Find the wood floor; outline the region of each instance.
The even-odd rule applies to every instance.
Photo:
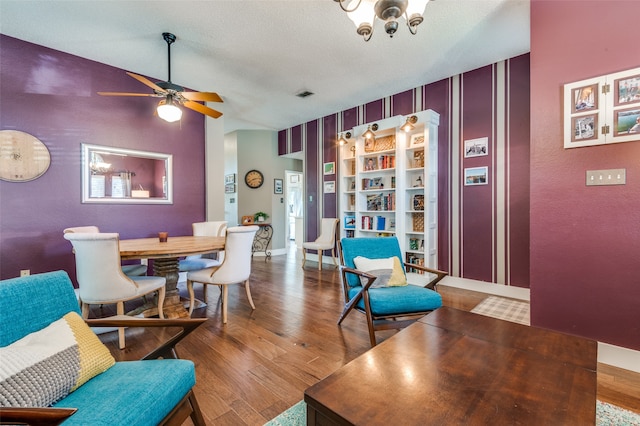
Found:
[[[194,390],[208,425],[261,425],[302,399],[304,390],[368,350],[370,345],[364,316],[356,312],[349,315],[340,327],[335,324],[343,306],[338,270],[326,264],[322,271],[317,271],[317,263],[308,261],[303,271],[300,259],[293,256],[276,256],[266,263],[262,257],[256,257],[252,262],[251,290],[257,310],[251,311],[243,286],[231,286],[229,290],[228,324],[222,325],[218,288],[208,288],[208,307],[195,311],[193,315],[211,318],[177,346],[179,357],[193,360],[196,365],[197,384]],[[640,374],[603,365],[598,365],[598,399],[636,411],[640,411]],[[127,329],[126,350],[117,349],[117,333],[102,334],[101,338],[110,348],[117,360],[138,359],[154,348],[158,340],[166,340],[174,330],[146,331]],[[485,298],[485,294],[439,286],[445,305],[469,311]],[[111,315],[109,307],[93,311],[94,316]],[[380,341],[392,336],[396,331],[378,333]],[[202,288],[196,284],[196,297],[202,298]],[[133,310],[135,303],[126,307]]]

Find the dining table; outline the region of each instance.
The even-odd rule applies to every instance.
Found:
[[[197,236],[177,236],[168,238],[162,243],[158,237],[120,240],[119,245],[120,256],[122,260],[141,259],[153,259],[153,275],[165,277],[166,281],[166,292],[163,310],[165,318],[181,318],[190,317],[178,291],[179,267],[179,261],[181,257],[192,255],[211,253],[225,250],[225,237]],[[158,316],[157,302],[148,300],[144,305],[127,314],[132,315],[146,317]]]

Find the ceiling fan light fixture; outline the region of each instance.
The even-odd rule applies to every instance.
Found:
[[[157,109],[157,113],[160,118],[168,122],[174,122],[180,120],[182,116],[182,110],[175,105],[170,96],[166,100],[162,100],[158,105]]]

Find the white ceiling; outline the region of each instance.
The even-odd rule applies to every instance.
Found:
[[[171,48],[171,76],[174,83],[199,91],[213,91],[221,95],[226,103],[209,105],[224,112],[225,133],[240,129],[268,129],[279,130],[498,61],[529,52],[529,0],[432,0],[427,5],[425,19],[413,37],[402,23],[394,38],[389,38],[378,21],[372,39],[367,44],[355,33],[355,27],[337,3],[331,0],[213,0],[204,1],[112,0],[60,1],[0,0],[0,33],[161,80],[167,80],[167,48],[161,32],[173,32],[178,38]],[[314,93],[305,100],[294,96],[304,89]],[[151,90],[141,84],[140,91],[146,93]],[[102,90],[119,90],[111,87]]]

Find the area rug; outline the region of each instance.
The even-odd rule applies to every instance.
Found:
[[[601,401],[597,401],[596,410],[596,426],[640,426],[640,415],[613,405]],[[273,419],[264,425],[266,426],[302,426],[306,425],[306,404],[303,400],[296,404]]]
[[[471,312],[482,315],[522,324],[526,325],[530,325],[530,317],[529,302],[521,301],[495,296],[489,296],[478,304]]]
[[[306,425],[306,403],[303,401],[301,401],[296,404],[283,412],[276,417],[265,424],[264,426],[302,426]]]

